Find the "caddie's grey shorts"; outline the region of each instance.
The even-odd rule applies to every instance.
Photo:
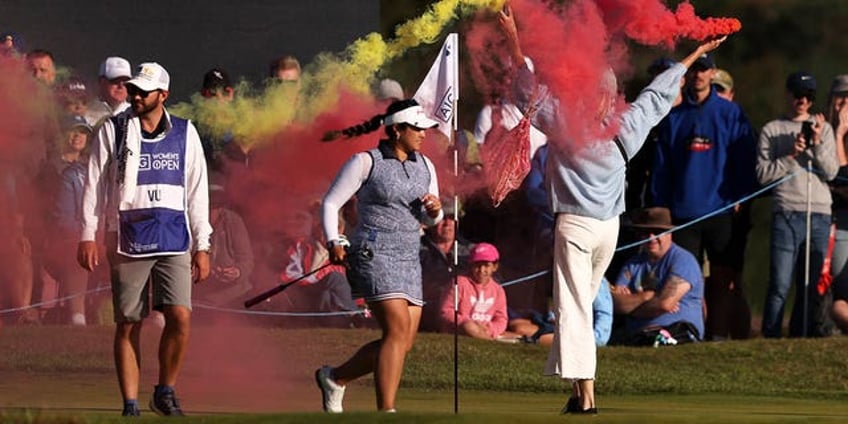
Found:
[[[117,253],[117,234],[108,234],[107,239],[107,247],[111,271],[111,283],[115,322],[138,322],[149,315],[151,303],[154,310],[161,310],[164,305],[176,305],[191,308],[191,291],[192,287],[191,268],[191,257],[189,252],[179,255],[159,256],[147,258],[132,258]]]

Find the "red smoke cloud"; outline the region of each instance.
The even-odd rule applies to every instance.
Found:
[[[597,0],[597,4],[604,14],[604,18],[611,32],[615,33],[622,32],[629,38],[646,45],[656,45],[663,44],[669,48],[673,48],[676,42],[681,39],[701,40],[738,32],[741,28],[741,22],[734,18],[714,18],[710,17],[703,19],[696,16],[694,7],[690,3],[686,2],[679,4],[675,13],[668,10],[664,4],[658,0]]]
[[[573,0],[562,6],[543,0],[513,0],[510,4],[514,12],[523,51],[535,63],[535,73],[560,102],[565,124],[565,134],[553,134],[554,141],[565,139],[572,144],[600,138],[610,138],[617,130],[614,125],[599,130],[598,114],[605,95],[600,89],[604,72],[611,67],[618,75],[630,68],[625,41],[629,39],[643,44],[671,48],[682,39],[701,40],[738,31],[742,27],[738,20],[730,18],[698,18],[691,3],[681,3],[673,13],[660,0]],[[491,50],[503,45],[503,37],[494,16],[481,16],[469,28],[465,43],[469,53],[472,78],[487,99],[511,98],[510,84],[505,76],[510,74],[506,50],[501,47],[501,53]],[[626,106],[620,96],[614,112],[619,114]],[[496,68],[500,73],[486,72]]]

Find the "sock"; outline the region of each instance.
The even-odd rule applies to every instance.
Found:
[[[154,389],[154,395],[158,396],[167,393],[173,393],[175,389],[171,386],[163,385],[156,385]]]
[[[124,410],[138,410],[138,403],[137,399],[129,399],[124,401]]]

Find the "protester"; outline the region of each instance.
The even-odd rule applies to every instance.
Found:
[[[366,374],[374,372],[377,407],[380,411],[393,412],[406,354],[413,345],[419,324],[423,302],[420,264],[418,254],[420,225],[432,226],[443,218],[435,169],[431,161],[419,152],[427,129],[437,127],[437,122],[427,117],[421,107],[413,100],[403,100],[390,104],[385,114],[376,116],[363,125],[363,132],[371,132],[383,125],[388,138],[381,140],[376,148],[356,154],[344,165],[323,200],[323,224],[331,261],[337,265],[349,261],[348,277],[356,290],[364,296],[382,330],[382,337],[363,346],[343,364],[337,367],[323,366],[314,373],[321,391],[324,411],[336,413],[344,411],[342,403],[346,384]],[[340,209],[355,193],[358,199],[358,223],[350,240],[350,253],[346,251],[339,236],[337,222]]]
[[[827,183],[837,175],[839,166],[833,130],[822,114],[812,114],[811,109],[816,96],[816,79],[806,71],[798,71],[788,76],[785,87],[786,115],[766,124],[760,133],[756,171],[760,184],[767,184],[794,174],[794,178],[784,181],[773,189],[774,194],[770,246],[770,273],[762,323],[762,336],[769,338],[781,337],[785,302],[794,276],[796,284],[795,301],[790,322],[790,336],[796,337],[829,335],[823,298],[816,288],[827,250],[830,231],[832,199]],[[804,269],[795,269],[799,258],[809,254],[809,273],[805,276]],[[804,134],[804,122],[808,123],[811,132]],[[805,285],[805,277],[809,277],[809,285]],[[809,252],[805,247],[809,242]],[[806,308],[808,316],[803,316]]]
[[[690,55],[661,74],[650,84],[618,119],[621,126],[614,140],[599,140],[589,143],[560,139],[565,132],[559,101],[548,94],[547,89],[536,84],[534,74],[525,66],[519,68],[516,82],[518,106],[526,110],[531,97],[537,97],[535,125],[549,137],[548,178],[550,188],[549,195],[556,222],[554,241],[554,302],[557,319],[556,332],[545,370],[546,375],[557,375],[572,382],[572,398],[563,409],[564,413],[597,413],[594,396],[594,382],[596,367],[596,349],[592,328],[591,306],[614,251],[619,229],[619,216],[624,210],[623,192],[626,161],[639,150],[649,130],[667,114],[678,94],[680,78],[698,57],[718,47],[727,37],[702,43]],[[512,10],[508,7],[500,13],[500,20],[514,63],[524,63]],[[604,100],[599,107],[598,127],[604,125],[609,105],[616,96],[616,83],[610,70],[603,79]],[[599,149],[577,147],[599,145],[609,146],[609,154],[599,155]]]
[[[138,396],[140,373],[140,336],[143,320],[149,313],[150,306],[164,314],[165,324],[159,344],[160,371],[149,407],[159,415],[184,415],[174,390],[187,346],[190,327],[192,282],[204,281],[209,275],[209,257],[211,229],[209,221],[207,170],[197,132],[191,122],[169,115],[164,106],[169,93],[169,74],[160,64],[149,62],[140,65],[136,74],[126,85],[132,113],[118,115],[105,122],[95,140],[89,164],[83,203],[84,224],[78,251],[79,264],[91,272],[98,263],[98,249],[94,240],[101,216],[105,217],[107,253],[111,267],[114,313],[116,325],[114,348],[117,375],[124,402],[123,416],[139,416]]]

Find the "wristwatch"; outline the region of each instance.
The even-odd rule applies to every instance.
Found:
[[[327,241],[326,246],[328,250],[332,250],[337,246],[344,246],[348,245],[346,242],[341,239],[337,239],[335,240]]]

